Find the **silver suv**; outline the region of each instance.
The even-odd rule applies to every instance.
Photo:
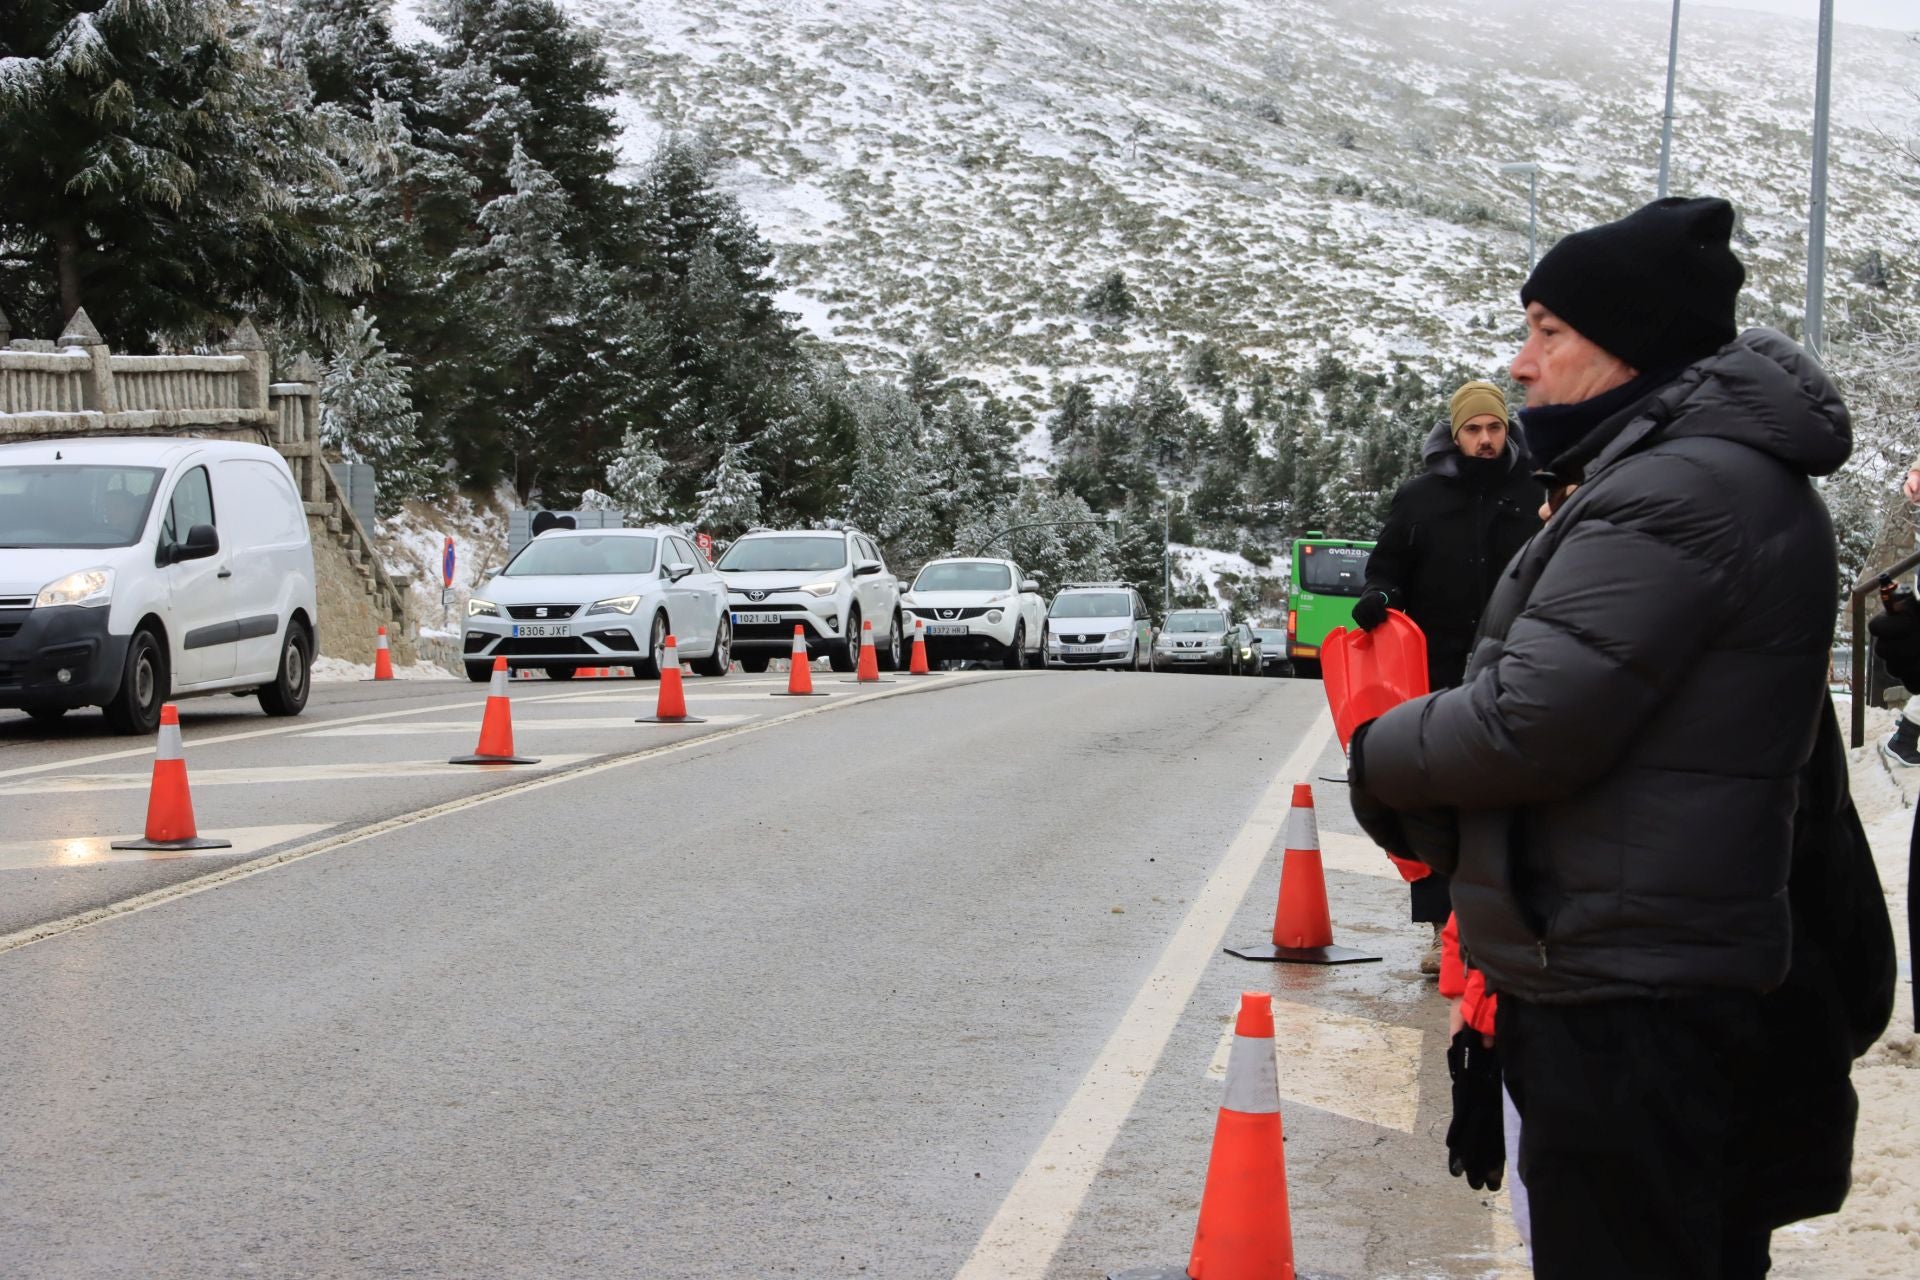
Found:
[[[1184,609],[1171,612],[1152,648],[1153,670],[1212,670],[1223,674],[1237,673],[1239,667],[1237,646],[1232,642],[1233,624],[1227,612],[1221,609]]]
[[[810,657],[826,656],[835,671],[855,671],[865,623],[871,622],[879,666],[890,671],[905,667],[900,585],[872,540],[856,530],[753,530],[730,545],[714,567],[727,586],[735,656],[747,673],[764,672],[773,658],[790,655],[795,624],[802,626]]]

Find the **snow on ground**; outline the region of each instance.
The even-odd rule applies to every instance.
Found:
[[[461,493],[435,502],[408,501],[397,515],[379,521],[375,538],[388,572],[411,577],[411,609],[422,635],[458,637],[466,602],[477,586],[499,569],[505,560],[508,508],[513,502],[505,491],[485,501]],[[451,604],[441,604],[443,546],[445,537],[454,537],[456,561]]]
[[[374,670],[372,664],[360,664],[333,657],[321,656],[314,660],[311,670],[311,679],[315,684],[347,683],[372,679]],[[451,672],[436,664],[424,662],[406,666],[394,664],[394,677],[398,680],[451,680],[456,678]]]
[[[1876,1280],[1920,1274],[1920,1046],[1913,1029],[1912,962],[1906,928],[1908,848],[1914,821],[1914,801],[1920,793],[1920,769],[1889,770],[1876,746],[1893,730],[1893,713],[1876,708],[1868,713],[1868,744],[1850,754],[1853,798],[1872,845],[1895,928],[1902,972],[1891,1028],[1855,1066],[1852,1077],[1860,1102],[1851,1193],[1841,1212],[1774,1233],[1774,1276],[1779,1280]]]

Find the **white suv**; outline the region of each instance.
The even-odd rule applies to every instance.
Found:
[[[865,623],[871,622],[879,667],[892,671],[906,666],[899,580],[889,571],[878,547],[868,536],[853,530],[754,530],[733,543],[714,566],[727,586],[736,657],[747,673],[765,672],[772,658],[790,655],[794,625],[802,626],[810,657],[826,656],[835,671],[850,672],[856,668]]]
[[[909,614],[923,621],[929,660],[974,659],[998,660],[1011,669],[1041,664],[1046,609],[1036,584],[1010,559],[948,558],[929,562],[921,569],[903,602]]]

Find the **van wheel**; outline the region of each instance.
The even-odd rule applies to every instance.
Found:
[[[167,652],[151,631],[142,630],[135,633],[129,643],[121,684],[113,699],[103,708],[108,724],[114,732],[130,735],[156,732],[162,706],[171,695]]]
[[[300,714],[306,705],[310,690],[311,641],[302,627],[290,620],[280,657],[277,674],[272,684],[262,687],[256,695],[263,710],[268,716],[292,716]]]

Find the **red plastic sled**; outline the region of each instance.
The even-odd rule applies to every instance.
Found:
[[[1423,632],[1405,613],[1389,609],[1386,621],[1372,631],[1335,629],[1324,639],[1321,656],[1323,682],[1341,747],[1346,749],[1354,729],[1404,701],[1429,693],[1426,644]]]

